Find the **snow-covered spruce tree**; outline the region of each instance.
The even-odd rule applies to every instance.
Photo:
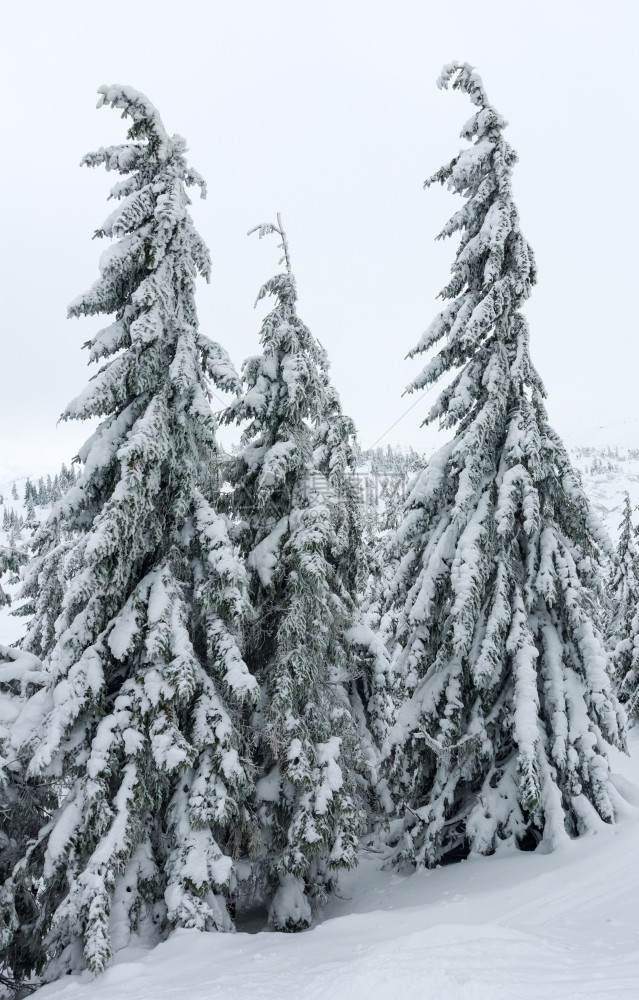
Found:
[[[452,376],[426,419],[455,430],[454,438],[433,456],[410,490],[395,544],[399,563],[390,591],[390,602],[400,613],[396,634],[400,649],[394,665],[403,686],[404,701],[388,747],[387,773],[401,823],[397,856],[417,865],[434,865],[453,852],[490,853],[502,842],[532,847],[541,837],[549,847],[615,816],[606,744],[624,745],[623,715],[611,690],[604,647],[597,626],[592,588],[598,573],[598,548],[608,537],[598,528],[561,441],[548,424],[542,383],[530,359],[527,323],[520,310],[537,278],[533,253],[521,232],[511,186],[511,172],[517,156],[502,136],[506,123],[488,101],[480,77],[466,63],[445,66],[438,85],[466,91],[477,110],[461,132],[470,145],[425,183],[442,182],[467,199],[440,235],[460,234],[460,245],[443,298],[449,301],[409,356],[439,348],[409,389],[418,392],[446,375]]]
[[[399,697],[398,678],[391,670],[398,611],[387,599],[387,590],[394,577],[397,564],[394,537],[402,517],[406,483],[413,478],[418,455],[411,449],[406,453],[389,445],[386,449],[372,449],[362,455],[368,470],[361,476],[365,484],[364,527],[364,544],[367,550],[365,561],[368,577],[360,603],[361,619],[357,631],[352,633],[359,660],[358,690],[366,716],[367,730],[371,735],[378,751],[384,746],[396,718]],[[391,806],[384,785],[374,778],[384,809],[390,811]]]
[[[25,855],[31,842],[35,841],[56,805],[54,785],[48,782],[33,783],[27,778],[28,755],[19,750],[22,731],[30,732],[33,700],[30,696],[44,684],[45,676],[38,658],[24,651],[0,645],[0,888],[9,880],[10,891],[0,890],[0,994],[4,986],[17,994],[22,979],[43,961],[43,941],[37,930],[39,908],[37,900],[38,884],[36,880],[18,880],[17,888],[11,887],[11,877],[15,867]]]
[[[626,703],[625,707],[630,717],[639,713],[639,550],[637,544],[637,529],[633,524],[630,497],[626,491],[618,544],[611,583],[612,613],[608,634],[611,652],[613,675],[616,682],[620,699]]]
[[[357,628],[351,631],[351,638],[358,657],[359,672],[357,689],[365,721],[365,732],[370,738],[368,759],[371,764],[371,789],[375,798],[371,823],[374,833],[378,830],[380,817],[393,813],[393,804],[389,794],[382,754],[397,718],[397,712],[403,693],[397,673],[392,669],[396,640],[398,609],[387,599],[388,589],[394,578],[398,561],[394,540],[395,533],[403,512],[405,477],[398,469],[378,465],[374,457],[368,479],[371,496],[368,505],[367,541],[369,546],[367,562],[369,576],[360,607],[361,616]]]
[[[371,590],[371,563],[377,559],[377,550],[372,554],[365,541],[366,519],[365,478],[357,474],[356,430],[352,419],[343,413],[337,392],[327,379],[327,402],[323,417],[316,431],[313,465],[328,487],[335,540],[328,554],[338,579],[351,598],[352,606],[351,624],[346,633],[346,638],[355,661],[355,669],[349,689],[352,712],[357,726],[365,763],[365,774],[355,775],[368,805],[368,827],[374,826],[379,808],[379,798],[386,800],[385,788],[378,780],[380,734],[371,729],[378,717],[377,706],[380,697],[382,673],[387,676],[389,661],[384,635],[385,621],[380,622],[378,603],[368,601],[367,596]]]
[[[262,850],[254,871],[260,894],[269,907],[269,920],[277,929],[295,931],[310,925],[312,904],[329,892],[338,870],[355,866],[362,816],[354,773],[361,757],[347,692],[354,664],[345,634],[353,619],[353,602],[341,566],[342,544],[335,527],[325,479],[314,466],[313,451],[329,402],[326,354],[296,313],[296,288],[281,223],[259,227],[260,235],[277,231],[283,238],[287,269],[263,285],[257,300],[273,295],[275,307],[264,319],[261,331],[262,354],[248,359],[243,366],[244,391],[223,416],[227,422],[246,422],[239,452],[230,467],[234,510],[239,520],[238,537],[249,568],[253,613],[246,643],[246,661],[261,685],[262,700],[252,719],[257,774],[255,806],[261,832]],[[327,451],[321,459],[331,465]]]
[[[21,565],[25,564],[28,558],[27,554],[24,550],[2,545],[0,545],[0,607],[11,604],[11,598],[2,588],[1,578],[6,573],[18,574]]]
[[[83,393],[68,406],[63,419],[103,418],[80,452],[83,476],[56,505],[37,538],[38,552],[26,585],[35,616],[24,647],[43,657],[49,678],[46,704],[33,738],[29,773],[33,782],[58,779],[63,795],[58,809],[15,870],[12,885],[42,880],[37,932],[46,944],[45,978],[83,966],[98,973],[132,934],[160,936],[174,926],[228,929],[231,925],[224,900],[233,878],[232,855],[241,848],[247,814],[242,803],[252,787],[243,758],[239,726],[244,704],[259,692],[241,657],[238,641],[246,611],[244,570],[228,538],[226,518],[215,510],[207,494],[208,464],[216,450],[215,427],[208,396],[208,377],[227,390],[238,383],[224,350],[199,333],[194,298],[196,275],[209,276],[209,255],[188,214],[187,186],[205,184],[186,164],[184,139],[167,134],[157,111],[145,96],[126,86],[101,87],[99,104],[119,108],[131,122],[126,143],[89,153],[82,162],[124,175],[110,193],[118,204],[96,235],[114,239],[100,260],[100,279],[70,306],[69,315],[115,314],[115,320],[89,342],[91,360],[105,362]],[[60,527],[77,536],[61,557],[58,541]],[[54,622],[47,606],[51,590],[60,609]]]

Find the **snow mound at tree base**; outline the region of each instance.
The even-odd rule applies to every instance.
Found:
[[[115,964],[96,980],[87,973],[51,984],[35,994],[36,1000],[284,1000],[395,1000],[403,996],[424,1000],[629,1000],[637,997],[639,978],[639,927],[636,916],[639,893],[639,732],[632,732],[630,760],[613,750],[612,760],[618,790],[628,804],[621,823],[571,843],[565,850],[551,854],[509,852],[411,875],[379,871],[379,857],[366,853],[359,868],[341,879],[340,897],[327,906],[323,921],[305,933],[210,934],[181,930],[151,952],[121,951]]]

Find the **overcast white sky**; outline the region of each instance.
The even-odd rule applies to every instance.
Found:
[[[419,427],[433,393],[383,436],[413,401],[400,395],[421,364],[402,360],[437,311],[436,294],[446,281],[455,246],[433,239],[458,204],[446,190],[422,191],[422,180],[458,152],[460,128],[473,111],[467,98],[434,87],[441,65],[456,57],[477,65],[493,103],[510,122],[508,137],[520,155],[514,187],[524,231],[536,252],[540,281],[526,309],[531,325],[533,359],[546,383],[553,425],[570,441],[587,442],[604,433],[607,439],[639,442],[638,361],[636,310],[637,142],[636,52],[639,18],[636,0],[504,0],[441,2],[422,0],[180,0],[3,2],[1,21],[2,210],[0,472],[54,468],[77,452],[89,429],[78,424],[55,426],[58,415],[91,374],[82,347],[100,321],[66,320],[66,304],[95,280],[101,245],[90,237],[109,212],[105,196],[113,177],[77,166],[83,153],[124,137],[125,125],[113,109],[95,110],[96,88],[103,83],[128,83],[145,92],[158,107],[169,130],[187,136],[191,164],[208,179],[209,197],[193,204],[192,214],[214,257],[213,281],[199,290],[198,305],[202,329],[225,346],[237,365],[257,348],[261,313],[252,308],[260,284],[275,272],[278,258],[275,239],[246,238],[246,230],[281,211],[290,240],[301,315],[329,352],[335,382],[367,448],[378,439],[427,447],[432,435]]]

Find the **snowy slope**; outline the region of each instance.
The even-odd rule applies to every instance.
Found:
[[[29,513],[24,501],[25,489],[28,479],[36,487],[42,474],[38,472],[29,475],[25,474],[11,478],[0,479],[0,545],[12,547],[25,552],[29,552],[33,531],[28,527],[23,527],[16,538],[11,538],[10,533],[4,530],[2,525],[4,511],[12,511],[25,520],[29,521]],[[12,600],[12,605],[0,607],[0,644],[11,645],[19,641],[25,631],[27,619],[12,614],[22,603],[16,598],[20,589],[20,585],[14,574],[7,572],[2,578],[2,587]],[[42,504],[38,503],[32,511],[32,525],[46,520],[53,504],[53,500]],[[13,494],[14,486],[17,494],[17,500]]]
[[[402,875],[381,871],[379,857],[365,854],[359,869],[341,880],[340,896],[327,907],[321,924],[300,935],[269,933],[224,935],[181,931],[146,955],[129,949],[96,981],[88,974],[49,985],[35,994],[37,1000],[285,1000],[485,1000],[566,1000],[638,998],[639,994],[639,923],[636,916],[639,893],[639,734],[635,734],[630,759],[614,751],[614,768],[624,814],[616,827],[602,826],[598,834],[572,842],[565,851],[552,854],[512,853],[470,860],[430,872]]]
[[[19,584],[9,581],[13,578],[13,574],[5,574],[2,579],[2,587],[12,600],[12,605],[0,607],[0,644],[12,646],[25,634],[26,620],[11,613],[19,607],[20,602],[16,599],[19,589]],[[0,496],[2,500],[0,507],[0,545],[11,545],[11,541],[2,527],[2,514],[6,508],[14,510],[19,515],[24,517],[26,512],[23,500],[25,486],[28,476],[22,476],[0,480]],[[19,545],[30,540],[31,533],[24,530]],[[14,499],[11,493],[14,483],[17,490],[18,500]],[[40,508],[37,513],[40,519],[45,516],[45,512]],[[29,478],[37,480],[38,476],[33,476]]]
[[[621,448],[617,446],[610,446],[599,448],[572,448],[569,456],[581,473],[586,493],[594,509],[605,524],[612,538],[616,541],[618,537],[623,501],[623,493],[628,490],[633,507],[639,505],[639,449]]]

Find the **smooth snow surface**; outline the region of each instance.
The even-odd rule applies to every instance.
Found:
[[[406,875],[379,871],[379,857],[366,853],[358,870],[341,879],[340,897],[328,906],[319,925],[296,936],[273,932],[225,934],[181,930],[151,952],[122,951],[114,965],[95,981],[89,974],[62,980],[35,993],[37,1000],[356,1000],[572,1000],[635,1000],[639,995],[639,923],[636,916],[639,893],[639,731],[631,734],[631,759],[612,751],[615,782],[626,804],[621,822],[551,854],[514,853],[470,860],[430,872]]]

